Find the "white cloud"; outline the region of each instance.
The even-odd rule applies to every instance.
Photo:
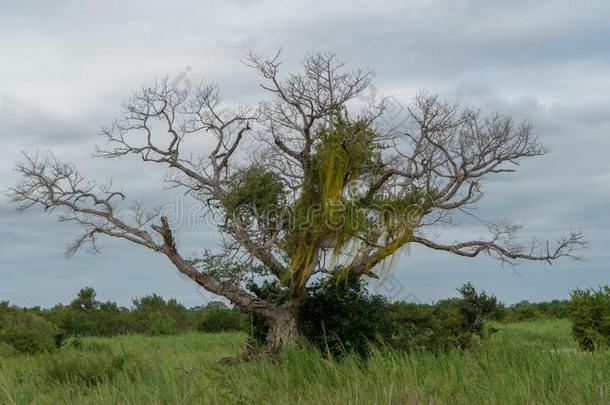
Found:
[[[120,104],[133,90],[161,75],[174,76],[190,65],[190,78],[218,81],[227,101],[255,99],[260,93],[257,76],[238,61],[250,48],[270,53],[283,46],[286,71],[296,66],[306,51],[333,50],[351,65],[376,69],[375,85],[383,92],[408,102],[418,88],[427,88],[443,96],[534,121],[542,140],[554,149],[550,156],[524,165],[521,172],[488,184],[489,198],[481,202],[480,212],[491,217],[513,216],[530,222],[532,230],[545,235],[581,226],[592,238],[591,260],[584,264],[561,264],[556,273],[540,273],[537,266],[522,265],[522,278],[512,279],[513,273],[483,273],[481,261],[467,261],[414,249],[411,256],[401,259],[396,269],[401,281],[422,290],[412,292],[425,301],[443,297],[466,277],[509,300],[564,297],[570,288],[610,281],[601,271],[607,260],[604,247],[610,226],[606,213],[610,169],[607,164],[610,95],[609,5],[599,0],[576,4],[570,1],[509,2],[469,1],[334,1],[215,1],[163,2],[112,1],[101,3],[77,1],[4,4],[0,16],[0,141],[0,177],[5,187],[15,181],[11,168],[21,150],[52,149],[59,157],[78,163],[84,173],[103,180],[110,176],[138,199],[164,201],[172,196],[154,192],[163,171],[142,167],[140,162],[91,162],[88,154],[97,140],[95,130],[118,113]],[[178,279],[169,265],[145,250],[110,242],[111,252],[103,256],[82,255],[67,263],[60,256],[75,229],[54,224],[37,213],[18,216],[2,204],[0,218],[6,226],[0,234],[0,297],[19,303],[34,304],[68,300],[83,283],[94,283],[107,297],[125,302],[132,296],[158,291],[196,305],[199,297],[188,283]],[[184,233],[185,242],[194,248],[212,241],[208,232],[199,240],[195,232]],[[45,281],[34,285],[33,279]]]

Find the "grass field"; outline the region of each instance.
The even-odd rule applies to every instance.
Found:
[[[312,349],[302,348],[286,351],[280,361],[262,359],[232,365],[219,363],[218,359],[240,353],[245,336],[238,334],[191,334],[168,337],[129,336],[113,338],[88,338],[56,353],[36,356],[18,355],[0,359],[0,403],[5,404],[206,404],[238,403],[249,404],[277,403],[330,404],[340,403],[365,404],[445,403],[450,404],[496,403],[535,404],[560,403],[610,403],[610,354],[578,352],[569,332],[569,323],[564,321],[539,321],[495,326],[499,331],[467,352],[453,351],[441,354],[423,353],[406,354],[377,352],[366,363],[351,356],[339,363],[323,358]]]

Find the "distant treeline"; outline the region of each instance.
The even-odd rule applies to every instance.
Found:
[[[111,301],[101,302],[96,299],[96,291],[92,288],[88,287],[80,290],[74,300],[68,305],[59,304],[47,309],[38,307],[26,308],[10,306],[8,302],[0,302],[0,329],[2,329],[2,313],[21,313],[25,316],[32,315],[48,321],[66,336],[112,336],[126,334],[168,335],[197,330],[206,332],[229,331],[243,331],[248,329],[249,317],[240,311],[230,308],[221,301],[213,301],[204,306],[187,308],[173,299],[167,299],[155,294],[134,299],[132,308],[122,307]]]
[[[315,286],[301,315],[305,334],[309,340],[326,350],[330,347],[329,336],[336,336],[335,346],[365,353],[369,342],[376,341],[397,348],[409,350],[418,349],[430,350],[445,347],[468,347],[472,338],[483,335],[483,321],[488,320],[506,322],[536,320],[546,318],[567,318],[569,314],[569,301],[556,301],[537,303],[522,302],[509,307],[499,303],[495,297],[476,292],[469,283],[458,290],[463,297],[443,300],[435,304],[417,304],[402,302],[390,302],[380,295],[369,295],[362,284],[329,283]],[[212,332],[238,331],[247,333],[253,343],[264,343],[267,327],[264,321],[215,300],[202,307],[187,308],[173,299],[166,299],[155,294],[134,299],[131,308],[122,307],[111,301],[97,301],[95,289],[87,287],[81,290],[69,305],[58,304],[51,308],[20,308],[0,301],[0,342],[26,352],[51,351],[53,345],[59,347],[66,338],[82,336],[112,336],[129,334],[172,335],[191,331]],[[278,305],[282,302],[283,291],[279,285],[265,284],[251,292]]]
[[[498,321],[509,322],[516,322],[546,319],[568,319],[570,314],[570,300],[556,300],[533,303],[525,300],[510,306],[499,304],[497,309],[494,315],[494,319]]]
[[[122,307],[111,301],[101,302],[96,299],[96,291],[92,288],[88,287],[80,290],[74,300],[68,305],[57,304],[51,308],[44,309],[39,307],[25,308],[10,306],[8,302],[0,302],[0,315],[4,312],[18,312],[35,315],[49,321],[67,336],[110,336],[126,334],[170,335],[190,331],[214,332],[227,331],[248,331],[251,326],[250,316],[219,301],[213,301],[204,306],[187,308],[173,299],[167,299],[155,294],[134,299],[131,308]],[[569,315],[569,300],[554,300],[553,301],[533,303],[525,301],[509,306],[499,303],[489,317],[493,320],[505,322],[515,322],[544,319],[567,319]],[[429,306],[426,304],[409,304],[411,308]]]

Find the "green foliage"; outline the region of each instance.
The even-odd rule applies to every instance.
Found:
[[[197,330],[207,332],[244,331],[248,329],[250,323],[249,316],[241,311],[228,308],[223,302],[211,302],[205,307],[198,307],[188,310],[173,299],[167,300],[155,294],[135,299],[133,309],[123,308],[112,302],[100,302],[95,299],[96,293],[92,288],[81,289],[76,298],[68,305],[59,305],[43,310],[39,308],[23,309],[9,306],[8,302],[0,302],[0,342],[9,341],[27,351],[46,351],[53,350],[54,346],[71,347],[79,347],[81,341],[76,337],[89,336],[112,336],[137,333],[153,335],[171,335]],[[68,338],[62,346],[63,337]],[[8,343],[2,343],[4,349]]]
[[[255,165],[239,171],[231,178],[231,183],[230,188],[224,199],[223,204],[226,210],[227,217],[231,217],[238,214],[247,220],[251,219],[253,214],[260,216],[271,216],[279,214],[285,199],[284,185],[279,176],[257,165]]]
[[[536,320],[544,318],[544,315],[537,305],[528,301],[522,301],[512,306],[509,316],[509,320],[518,321],[529,321]]]
[[[412,240],[413,230],[418,224],[424,211],[434,197],[416,187],[400,196],[376,196],[376,188],[367,193],[369,183],[383,175],[380,155],[384,146],[366,118],[351,119],[344,108],[337,108],[333,115],[330,125],[317,129],[315,140],[311,145],[312,153],[305,164],[306,168],[301,189],[293,204],[287,204],[287,192],[281,179],[278,175],[256,164],[237,170],[230,180],[229,189],[222,202],[228,221],[238,216],[246,225],[251,225],[256,218],[261,233],[267,225],[279,225],[286,231],[282,236],[281,248],[288,263],[288,272],[281,282],[297,291],[306,284],[311,273],[311,267],[317,253],[323,247],[332,249],[332,254],[335,258],[349,250],[356,248],[363,238],[382,245],[364,270],[365,274],[378,264],[391,257],[404,246]],[[373,221],[382,226],[372,226]]]
[[[177,333],[189,329],[188,311],[184,306],[180,304],[174,299],[166,300],[160,296],[154,294],[132,300],[135,308],[132,312],[133,326],[134,330],[143,333],[154,335],[168,335]]]
[[[88,352],[97,352],[110,354],[112,350],[110,345],[96,341],[85,340],[79,337],[70,337],[64,341],[60,348],[62,351],[67,350],[78,350]]]
[[[298,288],[306,282],[315,253],[322,246],[331,247],[333,255],[337,257],[346,249],[351,249],[362,237],[376,242],[381,238],[384,245],[365,272],[392,255],[412,239],[412,231],[419,221],[421,214],[430,201],[419,196],[422,192],[416,189],[399,198],[388,197],[374,199],[372,195],[362,195],[361,182],[379,176],[379,156],[382,146],[376,141],[377,135],[365,119],[350,120],[346,111],[340,110],[335,113],[333,123],[320,131],[313,155],[310,159],[302,190],[294,206],[291,228],[285,239],[285,248],[289,261],[289,274],[294,287]],[[382,230],[372,234],[372,221],[382,221]]]
[[[505,308],[497,319],[509,322],[513,322],[530,321],[544,319],[567,319],[569,316],[569,301],[565,300],[555,300],[548,302],[533,303],[528,301],[522,301],[507,308]]]
[[[547,319],[568,319],[570,311],[570,304],[568,300],[556,300],[541,302],[531,302],[524,300],[508,307],[498,302],[495,312],[491,316],[492,319],[504,322],[516,322],[531,321]]]
[[[252,282],[247,285],[249,291],[258,297],[270,303],[279,305],[287,301],[289,297],[289,289],[283,286],[278,281],[270,282],[265,279],[260,285]],[[251,316],[250,341],[255,344],[264,344],[269,330],[269,326],[265,320],[261,317],[253,314]]]
[[[572,334],[580,346],[584,350],[591,351],[603,349],[608,349],[610,346],[610,286],[604,286],[597,289],[577,289],[571,293],[570,308],[570,318],[572,322]]]
[[[407,303],[393,303],[386,312],[387,333],[386,342],[391,348],[403,350],[443,350],[454,348],[465,349],[471,347],[474,336],[481,338],[485,336],[484,324],[497,310],[497,297],[487,295],[485,292],[477,293],[472,284],[468,283],[458,290],[463,297],[443,300],[433,305],[419,305]]]
[[[459,316],[459,320],[455,322],[456,331],[458,336],[459,346],[465,348],[469,347],[474,336],[483,337],[484,333],[484,322],[488,319],[493,317],[497,310],[498,304],[497,297],[488,295],[484,290],[478,294],[471,283],[467,283],[458,289],[462,297],[457,303]]]
[[[368,294],[361,280],[354,278],[339,281],[327,279],[312,286],[309,290],[309,295],[302,309],[301,316],[303,324],[303,331],[306,338],[323,352],[338,357],[346,353],[354,352],[365,357],[370,351],[372,343],[376,342],[382,332],[384,313],[387,307],[387,300],[382,296]]]
[[[201,314],[196,325],[196,329],[205,332],[214,332],[247,331],[249,323],[249,316],[241,311],[224,308],[207,308],[201,312]]]
[[[552,319],[568,319],[570,312],[570,305],[568,300],[554,300],[547,302],[540,302],[535,304],[543,315],[544,317]]]
[[[308,295],[299,315],[305,338],[324,353],[337,357],[353,352],[366,357],[374,345],[383,345],[394,349],[407,351],[428,350],[436,351],[456,348],[465,349],[470,347],[475,336],[482,339],[485,335],[484,323],[498,311],[497,298],[482,292],[478,293],[469,282],[458,290],[463,297],[444,300],[434,305],[414,304],[402,302],[390,303],[383,296],[369,294],[363,281],[356,278],[324,279],[307,288]],[[249,286],[250,291],[259,297],[277,304],[284,304],[290,291],[278,283],[265,282],[260,285],[253,284]],[[250,336],[253,343],[264,344],[269,327],[262,318],[254,316]]]
[[[119,334],[127,333],[130,329],[129,311],[125,308],[120,308],[116,303],[110,302],[100,302],[95,299],[96,293],[94,289],[89,287],[80,290],[77,296],[69,305],[65,306],[60,304],[55,306],[49,310],[40,314],[56,325],[68,336],[83,336],[87,335],[104,336],[113,336]]]
[[[150,335],[156,336],[157,335],[172,335],[178,333],[177,323],[175,319],[168,314],[160,312],[153,312],[148,314],[146,320],[146,329],[144,332]]]
[[[89,287],[85,287],[79,291],[77,296],[70,305],[70,307],[76,310],[81,311],[89,312],[93,311],[98,308],[100,304],[95,298],[97,294],[93,288]]]
[[[383,297],[368,294],[362,284],[345,276],[339,276],[334,279],[315,283],[308,288],[308,296],[301,317],[306,337],[325,353],[336,355],[351,351],[366,355],[372,345],[384,345],[391,348],[410,351],[433,350],[446,350],[454,347],[465,348],[470,347],[474,339],[484,336],[483,320],[489,319],[515,321],[516,317],[529,320],[545,317],[562,317],[568,302],[558,300],[546,303],[533,303],[523,302],[507,308],[497,303],[495,297],[479,294],[468,284],[460,289],[463,298],[440,301],[434,305],[399,303],[384,303]],[[5,339],[15,343],[26,351],[53,350],[65,335],[69,339],[62,347],[79,347],[81,340],[70,338],[76,336],[112,336],[129,333],[143,333],[153,335],[171,335],[193,330],[206,332],[249,331],[251,341],[258,344],[264,343],[269,327],[262,318],[231,309],[221,302],[211,302],[205,307],[199,307],[188,310],[174,300],[166,300],[156,295],[136,299],[132,310],[119,307],[114,303],[97,301],[93,290],[84,288],[68,306],[58,305],[48,310],[34,308],[25,310],[14,307],[5,302],[0,302],[0,330],[4,331]],[[264,282],[259,285],[252,283],[247,288],[254,294],[272,303],[279,304],[285,303],[290,293],[289,288],[277,282]],[[14,322],[19,317],[26,319],[47,319],[54,331],[43,333],[45,343],[41,345],[33,328],[18,326],[27,322]],[[591,343],[599,341],[599,337],[589,330],[585,335]],[[12,346],[4,342],[6,354],[14,351]]]
[[[234,308],[230,308],[222,302],[218,301],[213,301],[208,303],[205,307],[191,310],[192,321],[193,327],[197,330],[208,333],[231,332],[239,331],[244,332],[248,330],[250,322],[250,316],[240,310]]]
[[[385,327],[384,332],[384,343],[391,348],[406,351],[435,350],[447,346],[438,332],[443,330],[434,315],[434,306],[402,302],[397,302],[390,304],[383,314]]]
[[[0,301],[0,328],[2,325],[2,323],[5,317],[6,316],[10,313],[12,309],[11,308],[8,301]]]
[[[0,341],[9,345],[19,352],[32,354],[37,353],[55,351],[58,342],[59,331],[54,325],[42,318],[34,314],[23,312],[14,311],[13,313],[4,315],[0,332]]]

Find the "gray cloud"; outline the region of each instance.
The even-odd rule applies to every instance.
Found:
[[[221,0],[164,2],[109,1],[103,4],[73,1],[5,4],[0,15],[0,47],[3,51],[0,66],[0,176],[3,187],[16,181],[11,169],[21,150],[51,150],[63,159],[76,163],[86,175],[102,180],[111,177],[135,199],[156,206],[174,200],[172,193],[157,188],[164,171],[135,161],[91,161],[89,154],[98,140],[96,130],[118,113],[120,102],[141,85],[167,74],[173,77],[190,66],[189,80],[217,80],[228,102],[256,100],[261,95],[257,77],[238,60],[251,49],[270,53],[283,46],[286,72],[296,67],[306,51],[331,50],[355,67],[363,66],[376,69],[375,87],[405,103],[424,87],[448,100],[455,100],[492,111],[499,110],[534,123],[542,141],[553,150],[547,157],[524,163],[516,174],[499,177],[487,184],[488,197],[480,202],[476,214],[486,218],[507,217],[529,224],[525,237],[537,234],[548,238],[571,228],[583,228],[592,243],[585,263],[562,262],[550,268],[529,264],[520,265],[518,274],[487,259],[466,260],[415,248],[399,259],[394,271],[405,289],[425,301],[443,298],[467,279],[509,301],[565,297],[572,288],[610,282],[604,267],[609,260],[610,220],[606,212],[610,195],[610,172],[607,155],[610,144],[610,47],[610,5],[599,0],[578,4],[565,0],[494,2],[479,0],[455,2],[444,0],[426,1],[346,2],[298,1],[288,2]],[[103,255],[81,254],[67,262],[61,253],[79,230],[36,212],[17,215],[4,200],[0,205],[0,297],[19,304],[46,305],[70,299],[81,285],[94,285],[102,297],[127,303],[131,297],[157,292],[196,306],[203,298],[189,282],[182,280],[162,257],[116,241],[106,241]],[[179,234],[187,250],[195,252],[217,242],[214,233],[202,227]],[[462,225],[446,236],[480,232],[468,217],[460,218]]]

